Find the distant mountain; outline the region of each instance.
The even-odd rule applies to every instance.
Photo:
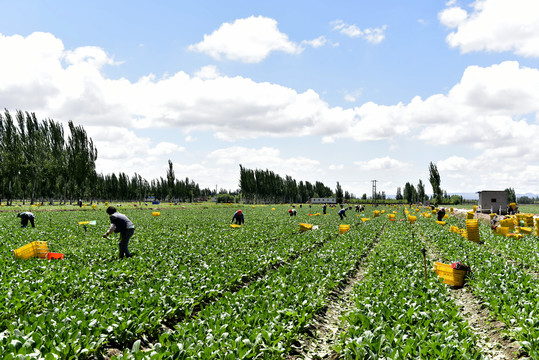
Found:
[[[531,198],[535,198],[539,197],[539,194],[530,193],[527,193],[523,194],[516,194],[517,199],[518,198],[524,196]]]

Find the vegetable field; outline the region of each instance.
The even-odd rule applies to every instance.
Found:
[[[125,205],[118,209],[134,222],[136,230],[129,246],[134,258],[119,260],[117,238],[104,239],[100,236],[108,229],[109,221],[104,206],[74,211],[35,211],[37,228],[21,228],[15,210],[0,213],[0,311],[0,353],[4,359],[294,359],[330,357],[334,359],[436,359],[539,358],[539,320],[538,239],[531,234],[518,239],[493,234],[488,225],[480,224],[480,244],[449,230],[450,226],[465,228],[465,220],[451,215],[442,226],[432,217],[423,216],[428,210],[401,206],[369,207],[362,213],[348,210],[346,219],[340,221],[336,207],[323,216],[321,206],[296,206],[298,216],[289,217],[287,205],[243,206],[245,226],[236,228],[229,227],[235,206],[202,205],[185,208],[145,209]],[[321,326],[315,319],[323,318],[334,298],[342,298],[348,305],[335,321],[340,329],[323,355],[315,353],[304,344],[320,342]],[[463,289],[454,289],[443,283],[432,270],[434,261],[450,263],[459,260],[473,268]],[[65,254],[63,260],[16,259],[11,251],[34,241],[47,241],[50,251]],[[455,299],[458,292],[468,294],[467,301],[476,302],[484,318],[480,326],[471,326],[469,317]],[[299,223],[315,224],[313,230],[299,232]],[[418,216],[413,225],[406,220],[408,213]],[[350,230],[341,234],[338,227],[342,224],[350,225]],[[96,219],[96,226],[78,223]]]

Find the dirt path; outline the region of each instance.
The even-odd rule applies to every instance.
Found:
[[[479,339],[477,344],[488,358],[495,360],[510,359],[524,359],[524,357],[519,357],[519,352],[521,347],[519,343],[510,339],[503,331],[508,328],[504,323],[495,319],[475,296],[465,287],[451,290],[450,293],[453,300],[458,307],[463,317]]]
[[[339,356],[333,348],[339,341],[339,336],[347,330],[348,323],[343,319],[344,315],[354,310],[356,306],[352,299],[352,292],[357,283],[363,281],[365,268],[358,265],[355,270],[342,285],[330,294],[327,302],[328,304],[325,310],[315,315],[313,323],[309,328],[306,335],[302,336],[293,348],[294,354],[287,355],[286,360],[300,360],[298,359],[313,360],[326,359],[333,360],[338,359]],[[378,244],[383,228],[367,252],[362,257],[362,259],[367,259]]]
[[[343,319],[343,315],[353,310],[356,306],[351,299],[351,293],[356,284],[363,280],[363,276],[364,268],[359,268],[352,276],[344,288],[331,296],[328,300],[328,305],[325,312],[315,315],[313,324],[309,330],[309,336],[299,340],[297,345],[293,347],[297,355],[291,355],[286,358],[290,360],[297,359],[313,360],[322,359],[337,359],[338,355],[332,348],[338,343],[340,334],[347,329],[347,324]]]

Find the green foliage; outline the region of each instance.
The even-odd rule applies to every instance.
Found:
[[[429,165],[429,180],[433,190],[434,204],[439,204],[442,200],[443,194],[442,190],[440,186],[441,182],[440,176],[436,165],[432,162],[430,162]]]
[[[217,197],[217,202],[220,203],[231,203],[235,202],[235,198],[233,195],[229,194],[219,194]]]
[[[506,188],[505,191],[507,195],[507,197],[508,203],[515,202],[517,201],[515,192],[514,188]]]

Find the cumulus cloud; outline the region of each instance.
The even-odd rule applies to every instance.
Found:
[[[342,34],[352,38],[364,38],[368,42],[374,44],[378,44],[385,39],[385,32],[387,28],[387,25],[384,25],[378,28],[370,28],[362,29],[355,25],[346,24],[341,20],[336,20],[331,23],[334,31],[338,31]]]
[[[458,47],[464,53],[476,51],[502,52],[511,51],[518,55],[529,57],[539,57],[539,2],[535,0],[515,0],[511,1],[501,0],[476,0],[470,13],[452,3],[438,15],[442,25],[457,29],[450,33],[446,40],[451,47]]]
[[[324,46],[328,42],[326,38],[327,37],[321,36],[317,38],[312,40],[304,40],[300,43],[303,45],[305,45],[310,46],[314,48],[318,48]]]
[[[434,94],[426,98],[415,97],[410,102],[384,105],[368,102],[351,108],[331,107],[313,89],[300,92],[288,87],[238,76],[232,77],[221,74],[216,66],[206,66],[191,75],[182,71],[159,78],[150,73],[133,82],[126,79],[110,79],[103,75],[102,68],[119,64],[102,49],[89,47],[66,50],[62,42],[51,34],[35,33],[26,37],[0,35],[0,50],[10,56],[0,57],[0,102],[11,110],[18,108],[35,112],[38,118],[51,118],[64,122],[71,120],[85,127],[98,146],[100,167],[115,172],[112,156],[125,160],[124,165],[132,169],[143,168],[153,171],[151,160],[184,151],[181,145],[152,143],[150,139],[137,135],[147,129],[165,129],[183,134],[181,138],[188,142],[194,138],[186,137],[188,133],[209,131],[218,138],[232,141],[243,139],[314,136],[327,143],[342,139],[353,139],[357,141],[395,141],[404,137],[434,146],[462,144],[479,154],[469,161],[501,163],[534,163],[539,156],[539,149],[534,146],[539,135],[539,70],[510,61],[485,67],[469,65],[460,79],[447,93]],[[286,158],[274,148],[256,149],[231,147],[216,155],[220,165],[234,165],[245,159],[261,159],[245,166],[265,164],[269,168],[282,169],[282,173],[302,179],[303,173],[293,173],[297,168],[317,174],[321,164],[311,159],[299,157]],[[360,167],[373,167],[375,163],[358,163]],[[384,165],[397,165],[385,159]]]
[[[393,170],[401,168],[406,166],[406,163],[400,161],[389,157],[385,157],[381,158],[377,158],[366,161],[359,161],[354,163],[359,169],[364,171],[381,170]]]
[[[311,176],[315,176],[322,173],[319,161],[302,156],[288,157],[282,156],[280,149],[269,147],[253,148],[249,148],[241,146],[232,146],[232,147],[216,150],[209,153],[206,157],[218,164],[237,169],[239,172],[239,163],[248,168],[269,169],[282,176],[289,175],[298,180],[310,180],[305,178],[305,173]]]
[[[218,60],[224,56],[226,59],[248,63],[257,63],[263,61],[272,51],[279,51],[291,54],[297,54],[302,52],[302,48],[295,43],[289,40],[287,35],[279,31],[276,20],[261,16],[251,16],[244,19],[238,19],[231,23],[224,23],[219,28],[209,35],[204,35],[203,41],[189,46],[189,50],[205,53]]]

